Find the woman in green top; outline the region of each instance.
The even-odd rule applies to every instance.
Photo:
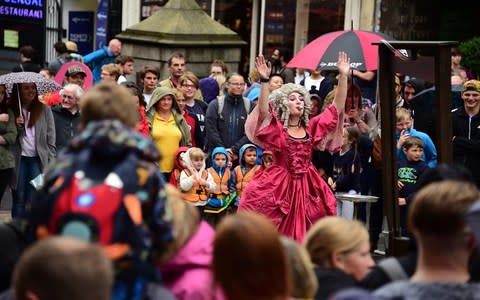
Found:
[[[174,91],[167,87],[158,87],[153,92],[149,103],[147,107],[147,118],[150,124],[150,135],[152,139],[161,153],[162,157],[159,163],[161,172],[163,173],[167,182],[174,167],[175,153],[180,146],[184,146],[191,147],[191,140],[190,129],[182,114],[182,111],[178,105]]]
[[[16,141],[17,133],[17,128],[15,122],[15,117],[13,111],[7,107],[7,102],[6,89],[4,85],[0,85],[0,203],[7,186],[12,181],[13,170],[15,166],[15,159],[12,151],[12,147]]]

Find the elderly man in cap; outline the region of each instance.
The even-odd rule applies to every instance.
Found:
[[[471,171],[475,180],[477,186],[480,187],[480,102],[480,81],[476,80],[470,80],[464,83],[462,94],[463,103],[464,105],[452,111],[453,143],[453,154],[454,162],[464,165]]]
[[[80,86],[82,88],[84,88],[85,82],[85,78],[87,75],[85,71],[79,66],[72,66],[67,69],[67,71],[65,75],[65,84],[76,84]]]

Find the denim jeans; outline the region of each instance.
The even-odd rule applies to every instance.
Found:
[[[25,217],[26,215],[27,208],[30,209],[32,199],[35,189],[30,183],[31,180],[38,176],[41,172],[41,162],[39,157],[30,157],[22,156],[20,162],[18,169],[19,175],[16,189],[13,193],[12,214],[12,218]]]

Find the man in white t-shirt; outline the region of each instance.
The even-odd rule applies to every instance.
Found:
[[[306,77],[305,78],[301,84],[302,85],[311,93],[313,92],[320,96],[322,100],[325,99],[326,95],[331,91],[333,87],[331,83],[328,79],[329,78],[324,77],[319,70],[310,70],[310,75]],[[314,91],[312,91],[312,87],[315,87]]]
[[[118,85],[119,84],[128,80],[127,79],[126,76],[132,74],[134,69],[134,61],[133,57],[126,55],[119,55],[115,60],[115,64],[119,65],[121,69],[122,73],[119,77],[117,81]]]

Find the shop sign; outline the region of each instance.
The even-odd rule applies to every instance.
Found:
[[[23,18],[37,20],[43,20],[43,0],[0,0],[0,16],[5,16],[17,18]]]

